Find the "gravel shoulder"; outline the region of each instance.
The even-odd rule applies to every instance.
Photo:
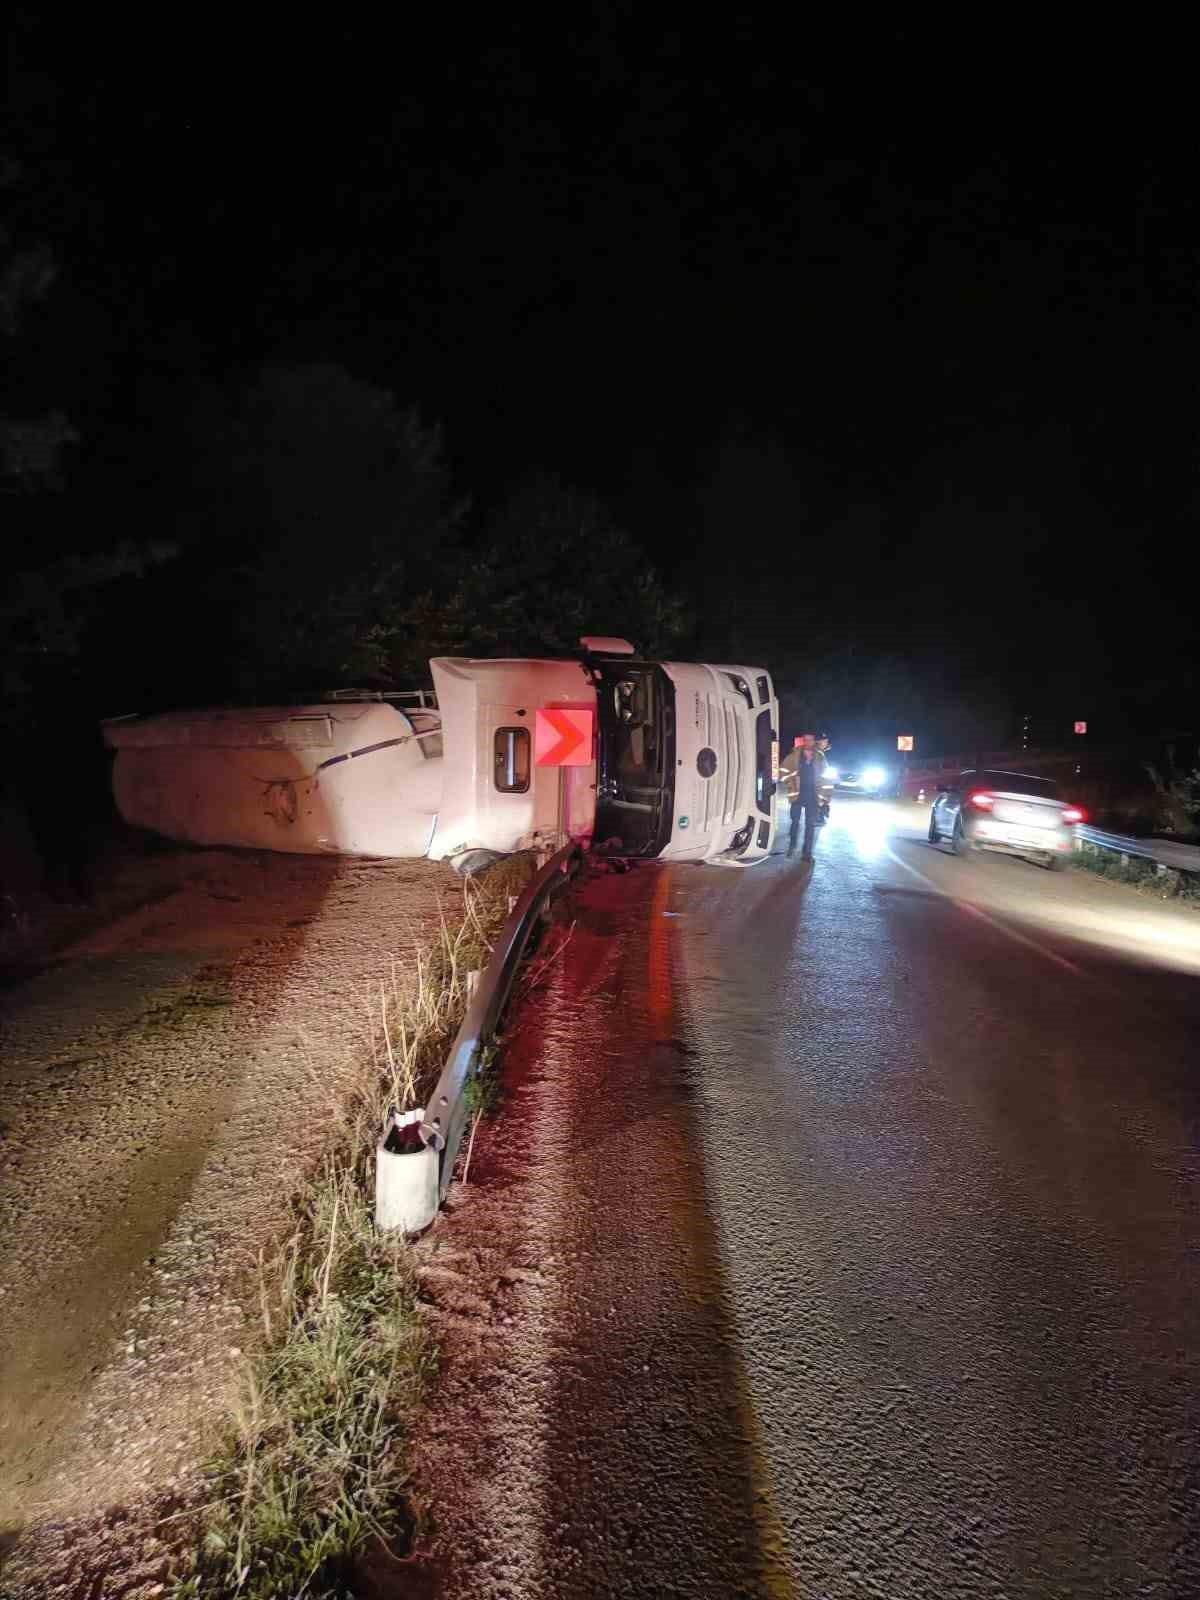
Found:
[[[56,962],[4,996],[0,1077],[0,1535],[11,1554],[6,1593],[74,1595],[83,1571],[105,1573],[91,1595],[150,1593],[161,1554],[148,1532],[149,1510],[167,1495],[184,1500],[231,1387],[246,1314],[242,1301],[256,1256],[286,1219],[288,1197],[328,1140],[342,1082],[369,1047],[381,979],[429,933],[462,892],[449,868],[429,862],[369,862],[225,851],[179,852],[144,904],[62,949]]]

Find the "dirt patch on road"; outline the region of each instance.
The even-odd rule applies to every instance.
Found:
[[[381,979],[434,929],[441,909],[462,893],[449,869],[429,862],[381,863],[223,851],[177,851],[154,873],[133,861],[124,888],[138,908],[77,940],[49,966],[5,996],[0,1084],[0,1532],[13,1550],[6,1593],[73,1596],[83,1574],[107,1573],[88,1595],[148,1593],[162,1562],[149,1514],[188,1497],[214,1416],[228,1400],[246,1313],[240,1299],[258,1252],[284,1221],[295,1184],[323,1149],[348,1072],[368,1048]]]

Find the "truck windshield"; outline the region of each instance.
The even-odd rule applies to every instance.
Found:
[[[599,734],[595,839],[598,845],[620,841],[614,847],[629,855],[657,855],[669,839],[674,806],[674,698],[672,685],[658,666],[626,660],[603,665],[596,675]]]
[[[770,711],[761,711],[756,718],[756,803],[760,813],[770,816],[776,789],[774,775],[778,751],[776,730],[772,726]]]

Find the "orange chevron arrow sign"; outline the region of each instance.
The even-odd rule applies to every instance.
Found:
[[[592,757],[593,712],[586,709],[538,709],[536,713],[534,746],[535,764],[539,766],[581,766],[590,764]]]

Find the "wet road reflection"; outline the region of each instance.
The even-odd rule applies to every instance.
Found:
[[[987,854],[964,860],[954,857],[946,845],[930,845],[925,837],[928,809],[901,803],[887,806],[891,860],[911,872],[917,871],[942,893],[985,910],[1029,934],[1041,933],[1055,936],[1047,944],[1063,956],[1085,957],[1088,950],[1115,955],[1136,963],[1157,965],[1200,975],[1200,915],[1192,905],[1162,901],[1080,871],[1054,874],[1023,859]]]
[[[1183,1595],[1200,1586],[1200,1558],[1184,1487],[1197,1466],[1196,1127],[1200,1008],[1193,972],[1200,949],[1200,917],[1079,874],[1054,875],[1013,859],[959,860],[926,844],[927,811],[901,804],[836,799],[811,874],[782,859],[728,884],[678,874],[674,905],[709,1179],[739,1336],[799,1593]]]
[[[885,853],[894,826],[889,807],[885,802],[856,798],[847,803],[838,803],[835,796],[829,821],[823,832],[826,838],[849,841],[858,857],[865,861],[874,861]]]
[[[1077,874],[1052,875],[1016,861],[966,862],[929,848],[917,807],[836,799],[812,866],[780,856],[748,871],[646,868],[586,885],[571,940],[517,1026],[508,1059],[512,1104],[475,1160],[484,1186],[446,1240],[505,1283],[519,1262],[521,1298],[487,1335],[491,1364],[441,1417],[440,1480],[474,1485],[475,1505],[440,1510],[454,1595],[501,1596],[1012,1597],[1180,1597],[1200,1592],[1194,1492],[1198,1453],[1197,1153],[1199,990],[1191,965],[1200,919]]]

